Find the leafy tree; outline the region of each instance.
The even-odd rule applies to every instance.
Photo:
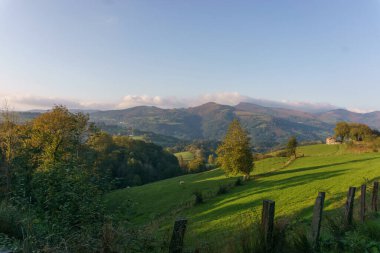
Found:
[[[335,130],[334,129],[336,138],[338,138],[342,141],[349,139],[357,141],[362,141],[366,139],[371,139],[375,134],[376,136],[376,132],[366,125],[365,124],[357,123],[338,122],[336,125]]]
[[[215,158],[213,154],[210,154],[208,158],[208,164],[213,165],[215,164]]]
[[[206,169],[206,165],[204,161],[204,160],[199,157],[195,157],[193,160],[189,161],[187,165],[188,171],[188,172],[192,173],[196,172],[205,171]]]
[[[13,161],[15,159],[20,140],[19,139],[19,133],[18,135],[19,128],[16,122],[16,117],[15,113],[11,112],[6,104],[4,109],[1,114],[0,133],[0,174],[2,181],[1,185],[4,186],[3,192],[8,193],[10,192],[11,184]]]
[[[41,115],[32,121],[32,134],[31,145],[38,150],[38,156],[37,160],[39,161],[40,168],[47,165],[60,161],[60,162],[78,158],[81,147],[85,141],[88,128],[88,116],[81,113],[76,114],[69,112],[69,110],[63,106],[56,106],[50,111]]]
[[[294,156],[296,158],[297,156],[296,151],[298,144],[298,142],[295,136],[294,136],[292,137],[288,140],[288,141],[286,149],[287,153],[289,157]]]
[[[241,126],[238,120],[234,119],[230,125],[226,135],[222,142],[217,149],[216,153],[218,157],[217,160],[221,167],[227,175],[235,175],[241,173],[248,177],[253,167],[253,157],[251,152],[250,141],[247,133]]]
[[[334,130],[335,134],[335,137],[341,140],[342,142],[349,137],[350,133],[350,126],[345,122],[338,122]]]
[[[370,138],[372,135],[372,131],[367,125],[358,123],[351,123],[350,125],[349,123],[350,131],[350,138],[353,140],[358,141],[362,141],[366,138]]]
[[[40,232],[49,234],[50,243],[59,243],[64,238],[79,233],[85,233],[89,231],[89,228],[96,233],[100,232],[102,221],[103,223],[104,212],[101,201],[101,191],[91,181],[91,177],[82,169],[73,163],[63,163],[57,162],[44,171],[37,171],[33,177],[32,183],[33,189],[33,197],[34,201],[32,205],[41,222],[44,226],[44,231]]]

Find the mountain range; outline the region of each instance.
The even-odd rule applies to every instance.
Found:
[[[212,102],[195,107],[174,109],[163,109],[151,106],[140,106],[122,110],[94,111],[86,111],[90,116],[90,120],[106,130],[113,126],[113,133],[125,133],[124,129],[134,129],[138,131],[150,132],[158,135],[174,137],[178,139],[187,140],[203,139],[210,140],[221,140],[226,132],[230,123],[234,118],[238,118],[251,137],[252,143],[257,150],[267,150],[273,147],[284,145],[290,136],[295,136],[302,142],[322,141],[333,132],[335,123],[339,121],[358,122],[366,124],[373,128],[380,129],[380,112],[364,113],[364,114],[352,112],[344,109],[338,109],[314,113],[291,109],[275,107],[268,107],[246,102],[242,102],[235,106],[223,105]],[[29,119],[39,114],[34,112],[23,112],[21,117]]]

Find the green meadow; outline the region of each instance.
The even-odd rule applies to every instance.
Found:
[[[184,151],[186,152],[181,152],[175,153],[175,155],[178,159],[181,155],[184,160],[185,161],[190,161],[194,159],[194,155],[193,153],[189,151]]]
[[[221,169],[217,169],[197,174],[192,174],[165,180],[141,186],[115,191],[107,195],[106,202],[109,211],[117,214],[118,218],[128,220],[135,226],[142,226],[155,223],[156,228],[161,231],[170,230],[174,220],[178,217],[186,217],[189,221],[186,243],[193,243],[199,238],[212,238],[222,234],[237,230],[247,225],[247,221],[251,222],[260,216],[262,201],[267,198],[276,201],[276,218],[287,217],[294,217],[308,222],[311,216],[313,204],[319,191],[326,191],[325,211],[331,211],[335,210],[344,204],[347,191],[349,186],[359,186],[364,183],[380,178],[380,153],[350,153],[344,145],[314,145],[301,147],[297,150],[300,157],[286,166],[287,158],[279,157],[273,157],[255,162],[255,167],[252,173],[252,179],[246,182],[241,186],[234,186],[238,176],[226,177]],[[193,191],[201,191],[204,196],[204,203],[195,205]],[[231,187],[226,194],[217,194],[218,188],[227,185]]]

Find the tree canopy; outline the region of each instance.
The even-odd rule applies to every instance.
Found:
[[[370,127],[364,124],[358,123],[357,123],[338,122],[334,130],[336,138],[343,142],[343,141],[350,140],[359,141],[363,141],[364,139],[372,137],[375,133]]]
[[[37,229],[26,233],[33,233],[33,238],[38,238],[38,245],[59,245],[64,240],[70,240],[70,247],[77,245],[86,247],[91,237],[99,236],[104,218],[101,195],[112,189],[143,184],[183,174],[176,157],[155,144],[134,140],[126,136],[112,136],[99,130],[90,123],[87,115],[80,113],[73,113],[63,106],[56,106],[49,111],[28,122],[19,124],[9,111],[4,111],[0,123],[0,201],[5,201],[15,206],[22,211],[27,210],[26,217],[34,222],[32,227]],[[70,252],[94,252],[90,250],[75,250],[71,249],[64,250]],[[83,239],[79,236],[90,236]]]
[[[251,150],[250,143],[250,139],[246,131],[242,127],[237,119],[233,120],[228,129],[227,133],[222,142],[219,146],[216,152],[218,157],[217,160],[221,167],[227,175],[235,175],[241,173],[248,177],[253,168],[253,156]]]
[[[288,156],[294,156],[296,159],[297,155],[296,151],[298,144],[298,142],[295,136],[293,136],[289,138],[286,149]]]

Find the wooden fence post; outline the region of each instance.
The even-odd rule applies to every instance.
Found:
[[[264,238],[266,247],[269,251],[272,247],[273,241],[274,219],[275,211],[275,202],[270,200],[264,200],[263,202],[262,217],[262,224],[261,222],[262,230],[263,234],[264,232]]]
[[[325,192],[319,192],[318,196],[316,199],[315,205],[313,210],[312,229],[312,237],[313,243],[315,248],[318,248],[319,244],[319,240],[321,224],[323,211],[325,196]]]
[[[171,241],[169,247],[169,253],[182,253],[183,251],[183,245],[184,237],[187,225],[187,219],[177,219],[174,224],[174,226]]]
[[[375,181],[377,182],[374,182],[372,196],[372,201],[371,203],[372,211],[377,212],[378,210],[378,194],[379,186],[379,182]]]
[[[350,187],[348,192],[346,204],[345,209],[345,222],[347,226],[348,226],[352,225],[353,221],[353,211],[355,194],[356,188],[354,187]]]
[[[364,183],[361,187],[360,205],[360,218],[361,222],[363,222],[365,221],[366,209],[366,186]]]

